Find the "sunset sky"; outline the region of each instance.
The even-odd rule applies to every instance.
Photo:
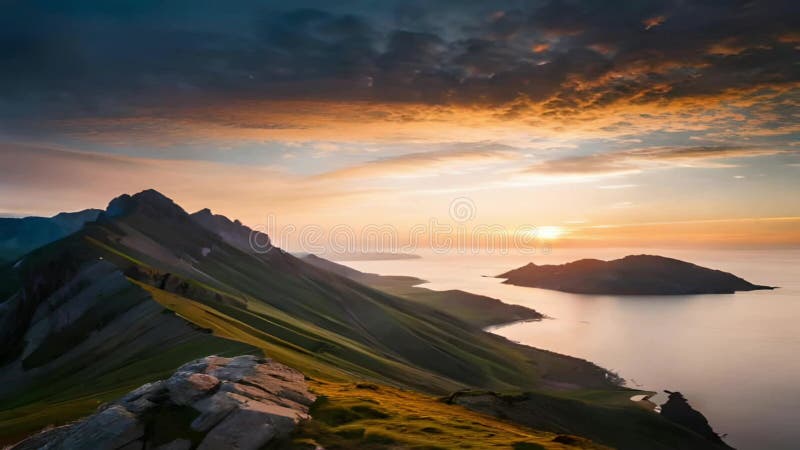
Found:
[[[320,226],[390,224],[403,231],[434,218],[449,221],[453,200],[466,197],[474,208],[467,225],[494,224],[510,229],[526,224],[557,230],[548,237],[565,245],[718,245],[751,246],[800,245],[800,1],[601,2],[597,1],[291,1],[168,2],[139,0],[119,2],[4,1],[0,31],[0,216],[48,215],[104,205],[115,196],[154,187],[191,211],[206,207],[255,227],[274,215],[279,224]]]

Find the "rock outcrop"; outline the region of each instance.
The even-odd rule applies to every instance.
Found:
[[[726,445],[718,434],[713,429],[704,415],[700,412],[691,407],[686,398],[679,392],[664,391],[669,395],[668,401],[661,405],[661,415],[671,421],[692,430],[707,439],[720,445]]]
[[[44,449],[154,449],[187,450],[195,447],[202,450],[231,449],[258,449],[274,441],[286,438],[300,421],[307,419],[309,407],[317,399],[308,390],[303,373],[273,361],[252,356],[229,358],[210,356],[183,365],[170,378],[143,385],[113,403],[100,407],[97,413],[74,423],[40,432],[13,446],[13,450]]]

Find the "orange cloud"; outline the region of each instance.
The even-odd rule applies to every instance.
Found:
[[[657,15],[659,16],[654,16],[646,19],[641,22],[645,27],[646,30],[650,30],[652,28],[662,25],[666,21],[667,17],[663,15]]]
[[[777,40],[782,43],[796,44],[800,43],[800,32],[787,32],[778,36]]]
[[[733,56],[738,55],[746,51],[754,49],[763,50],[768,50],[772,48],[772,46],[760,44],[752,44],[744,42],[737,38],[728,38],[713,44],[708,48],[708,53],[712,55],[729,56]]]
[[[532,47],[532,51],[535,53],[542,53],[548,50],[549,50],[550,46],[548,43],[539,43],[541,44],[537,44]]]
[[[387,177],[392,178],[403,178],[463,173],[484,167],[488,164],[518,159],[520,155],[516,152],[495,144],[482,144],[474,148],[412,153],[394,157],[378,159],[361,164],[321,174],[315,178],[320,179],[363,179]]]
[[[569,99],[557,95],[538,102],[522,96],[504,106],[404,104],[367,102],[273,101],[231,102],[225,105],[197,106],[181,110],[173,118],[144,112],[135,116],[111,119],[98,118],[61,120],[57,127],[64,133],[77,139],[93,141],[109,146],[146,145],[152,147],[167,147],[176,143],[217,145],[221,143],[249,141],[316,142],[386,142],[425,143],[477,141],[491,140],[515,145],[530,141],[531,136],[572,140],[609,138],[654,132],[711,131],[718,128],[727,129],[739,136],[787,134],[799,130],[800,125],[775,115],[773,109],[800,90],[800,83],[771,84],[754,84],[745,88],[728,89],[715,94],[659,99],[670,94],[672,88],[664,83],[641,87],[636,80],[670,72],[691,70],[684,65],[668,62],[641,62],[592,80],[572,79],[565,82],[571,92]]]

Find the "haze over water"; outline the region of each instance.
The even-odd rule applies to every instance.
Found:
[[[739,449],[795,449],[800,439],[796,411],[800,410],[800,327],[796,321],[800,310],[800,250],[690,250],[556,249],[549,254],[523,255],[492,255],[424,254],[422,259],[379,261],[346,261],[342,263],[362,271],[390,275],[413,275],[430,281],[424,287],[437,290],[460,289],[533,308],[552,318],[539,322],[517,323],[493,329],[495,333],[521,343],[586,359],[619,373],[633,387],[660,392],[665,389],[681,391],[695,408],[704,413],[717,433],[727,434],[726,442]],[[539,264],[558,264],[582,258],[612,259],[638,253],[662,255],[733,273],[755,284],[780,286],[778,290],[744,292],[728,295],[665,296],[659,297],[581,295],[501,284],[502,280],[490,277],[533,261]],[[653,399],[660,404],[666,397],[662,394]]]

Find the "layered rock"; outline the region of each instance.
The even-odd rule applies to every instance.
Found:
[[[241,450],[261,448],[274,441],[286,438],[300,421],[307,419],[309,407],[317,399],[308,390],[303,373],[273,361],[252,356],[229,358],[210,356],[186,364],[178,369],[170,378],[143,385],[115,402],[101,407],[98,412],[77,422],[41,432],[13,446],[14,450],[41,449],[128,449],[155,448],[176,450],[194,448],[209,450],[235,448]]]

